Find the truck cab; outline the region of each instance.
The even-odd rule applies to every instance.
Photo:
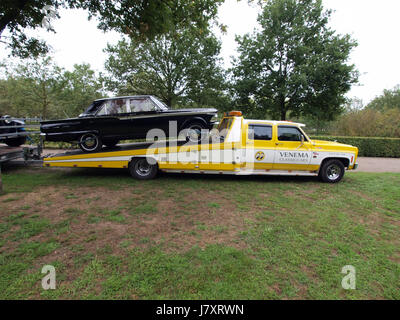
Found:
[[[333,142],[310,139],[303,129],[306,125],[287,121],[257,120],[244,119],[239,112],[229,112],[221,121],[220,128],[224,128],[231,122],[231,127],[226,136],[225,142],[239,142],[242,150],[240,167],[242,173],[260,174],[265,172],[277,175],[319,175],[325,182],[337,182],[341,180],[345,170],[353,170],[357,168],[358,147]]]

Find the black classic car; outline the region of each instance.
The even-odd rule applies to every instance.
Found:
[[[25,133],[25,128],[21,127],[25,125],[24,121],[18,120],[11,117],[7,115],[3,116],[0,116],[0,143],[5,143],[9,146],[14,147],[18,147],[26,142],[26,136],[22,133]]]
[[[81,149],[86,152],[92,152],[99,151],[103,146],[114,147],[120,140],[133,139],[145,139],[150,129],[162,129],[166,137],[172,137],[175,132],[169,132],[169,125],[171,121],[176,122],[178,134],[183,131],[188,139],[198,139],[202,129],[212,129],[217,113],[217,109],[171,109],[153,96],[148,95],[144,96],[134,96],[100,99],[95,101],[77,118],[53,121],[41,121],[41,131],[46,141],[78,142]]]

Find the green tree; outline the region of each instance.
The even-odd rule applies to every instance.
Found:
[[[383,94],[377,97],[370,102],[367,106],[367,108],[378,110],[382,111],[394,108],[396,108],[400,110],[400,85],[399,85],[394,88],[390,90],[384,90]]]
[[[7,84],[6,96],[1,98],[6,101],[12,106],[11,110],[16,110],[18,115],[24,114],[30,116],[36,116],[44,118],[49,118],[54,112],[54,103],[53,103],[57,88],[56,83],[63,70],[56,66],[50,57],[34,60],[27,60],[15,66],[6,66],[5,77]]]
[[[156,37],[155,41],[138,42],[122,40],[115,46],[108,45],[106,52],[110,55],[105,65],[111,76],[109,83],[109,88],[120,94],[150,94],[158,96],[170,106],[193,103],[200,105],[214,105],[217,99],[224,100],[224,74],[220,64],[221,60],[218,56],[220,52],[221,44],[212,33],[204,31],[195,33],[190,30],[173,32],[163,36]]]
[[[39,117],[46,119],[65,117],[76,116],[88,107],[93,100],[103,96],[101,77],[91,70],[89,64],[75,65],[73,71],[67,71],[57,66],[50,57],[33,60],[25,60],[16,66],[8,65],[3,65],[3,69],[6,69],[0,83],[0,114],[9,114],[13,116],[23,117]]]
[[[352,84],[357,82],[358,76],[354,66],[347,64],[350,52],[356,45],[349,35],[339,36],[327,26],[331,11],[323,11],[322,0],[271,0],[266,5],[258,19],[262,29],[244,37],[237,37],[239,57],[234,60],[233,75],[234,89],[238,107],[242,108],[257,117],[262,117],[267,114],[285,120],[289,113],[291,117],[310,116],[318,119],[329,120],[342,112],[342,104],[346,101],[344,95],[350,89]]]
[[[45,14],[43,8],[48,5],[56,8],[82,8],[87,10],[89,18],[96,17],[100,22],[98,26],[102,31],[115,30],[136,39],[144,39],[153,38],[159,34],[164,34],[176,27],[190,26],[202,29],[207,27],[210,20],[215,17],[219,6],[224,0],[156,0],[50,0],[1,0],[0,5],[0,41],[12,49],[12,54],[25,58],[32,55],[37,56],[48,51],[48,47],[44,42],[26,35],[26,29],[33,29],[40,28]],[[5,29],[10,34],[6,37],[2,35]]]
[[[57,114],[60,116],[75,117],[82,113],[94,100],[104,96],[103,87],[103,81],[101,75],[97,75],[95,71],[91,69],[89,64],[75,64],[72,71],[64,71],[56,84],[57,88],[57,93],[55,98],[57,102]]]

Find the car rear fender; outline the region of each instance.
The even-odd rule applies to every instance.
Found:
[[[197,116],[198,117],[193,117],[184,121],[180,128],[181,130],[185,128],[192,123],[198,122],[202,123],[205,127],[208,127],[208,125],[204,118]]]

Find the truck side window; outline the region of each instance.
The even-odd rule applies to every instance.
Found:
[[[265,140],[267,141],[272,140],[272,126],[264,125],[249,125],[248,134],[248,139],[253,140]]]
[[[279,126],[278,129],[278,140],[283,141],[301,141],[302,134],[300,130],[297,129],[299,128],[293,127],[283,126]]]

